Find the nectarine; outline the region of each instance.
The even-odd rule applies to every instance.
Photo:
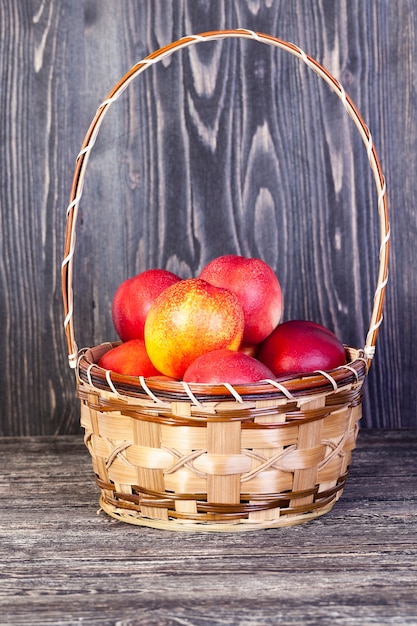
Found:
[[[120,344],[110,349],[99,359],[98,364],[101,368],[125,375],[132,376],[142,376],[147,377],[160,375],[160,373],[155,367],[150,360],[146,350],[144,339],[135,339]]]
[[[187,369],[183,377],[184,382],[205,383],[217,383],[244,384],[274,378],[272,371],[256,359],[240,351],[237,352],[226,349],[221,349],[205,353],[197,358]]]
[[[215,258],[205,266],[200,274],[201,278],[216,286],[228,289],[237,295],[244,313],[245,325],[243,339],[244,344],[257,344],[264,340],[278,324],[281,318],[283,303],[281,287],[277,277],[271,267],[261,259],[245,257],[231,254]]]
[[[144,325],[147,314],[152,303],[159,294],[169,286],[180,280],[180,277],[166,270],[160,269],[149,269],[137,275],[127,279],[120,284],[114,296],[112,304],[112,313],[113,323],[117,333],[122,341],[127,341],[131,339],[144,339]]]
[[[242,339],[244,324],[243,312],[237,297],[228,290],[216,287],[203,280],[193,278],[185,279],[170,286],[159,295],[150,308],[145,324],[145,343],[150,359],[160,372],[166,375],[181,378],[188,367],[198,356],[212,350],[223,348],[238,350]]]
[[[299,374],[310,373],[316,370],[330,370],[346,363],[345,349],[342,343],[332,331],[316,323],[305,320],[292,320],[281,323],[261,345],[257,357],[278,376],[289,374]]]

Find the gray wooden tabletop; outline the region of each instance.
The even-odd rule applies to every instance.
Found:
[[[351,472],[343,496],[328,515],[300,526],[243,533],[182,533],[130,526],[98,513],[98,493],[93,478],[89,455],[80,436],[72,436],[0,439],[0,625],[65,625],[227,626],[306,625],[417,625],[417,431],[361,430]]]

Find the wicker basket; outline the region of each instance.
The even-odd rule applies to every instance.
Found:
[[[315,518],[329,511],[342,493],[348,473],[361,415],[362,388],[373,356],[382,313],[388,270],[389,227],[385,183],[371,135],[359,112],[339,82],[317,62],[296,46],[270,36],[240,29],[210,32],[184,38],[156,51],[137,64],[121,79],[98,109],[85,138],[76,162],[69,206],[62,276],[66,331],[70,364],[75,371],[86,445],[91,454],[96,480],[101,492],[100,505],[109,515],[122,521],[164,529],[210,531],[242,531],[298,524]],[[295,55],[325,81],[338,96],[358,129],[366,148],[378,195],[380,242],[379,268],[369,331],[363,349],[346,347],[349,357],[347,365],[328,372],[318,371],[306,376],[241,385],[205,385],[122,376],[99,368],[95,363],[112,344],[105,344],[78,351],[74,337],[72,280],[77,215],[88,158],[106,111],[131,82],[150,65],[160,61],[177,50],[208,40],[217,40],[228,37],[253,39]]]

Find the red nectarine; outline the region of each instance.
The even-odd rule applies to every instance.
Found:
[[[226,349],[221,349],[205,353],[197,358],[187,369],[183,377],[184,382],[205,383],[217,383],[244,384],[274,378],[272,371],[256,359],[240,351],[237,352]]]
[[[135,339],[120,344],[110,349],[99,359],[98,364],[101,368],[125,375],[132,376],[142,376],[147,377],[160,375],[160,373],[155,367],[150,360],[146,350],[144,339]]]
[[[310,373],[316,370],[330,370],[346,363],[345,347],[332,331],[316,323],[305,320],[291,320],[280,324],[260,346],[258,354],[258,358],[278,376],[289,374],[297,374]]]
[[[271,267],[261,259],[245,257],[231,254],[218,257],[207,264],[200,274],[201,278],[216,286],[228,289],[236,294],[243,309],[245,322],[243,344],[257,344],[266,338],[278,324],[281,318],[283,302],[281,287],[277,277]]]
[[[180,277],[166,270],[160,269],[150,269],[141,273],[122,282],[117,289],[112,302],[112,316],[114,325],[117,333],[122,341],[127,341],[131,339],[144,339],[144,325],[147,314],[152,303],[159,294],[169,286],[180,280]]]

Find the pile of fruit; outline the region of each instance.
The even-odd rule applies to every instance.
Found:
[[[230,255],[224,255],[209,262],[197,278],[184,279],[164,269],[150,269],[124,281],[116,291],[112,305],[112,315],[115,328],[122,342],[104,354],[98,362],[99,366],[124,375],[149,377],[162,376],[191,383],[218,383],[243,384],[290,375],[311,373],[316,370],[330,370],[346,363],[345,347],[332,331],[314,322],[305,320],[281,321],[283,302],[281,286],[272,268],[261,259]]]

